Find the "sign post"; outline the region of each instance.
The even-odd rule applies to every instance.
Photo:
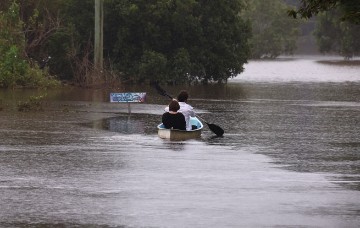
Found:
[[[94,38],[95,36],[94,45],[94,63],[95,67],[98,71],[102,71],[103,69],[103,23],[104,19],[103,4],[103,0],[95,0],[95,27]]]

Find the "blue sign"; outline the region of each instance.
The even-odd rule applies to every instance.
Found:
[[[146,93],[134,93],[130,92],[128,93],[110,93],[110,102],[145,102],[146,97]]]

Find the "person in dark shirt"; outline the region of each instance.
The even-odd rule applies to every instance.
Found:
[[[169,105],[169,112],[165,112],[162,117],[162,122],[167,129],[173,129],[186,130],[186,123],[184,115],[177,111],[180,109],[180,105],[179,104],[176,100],[172,100]]]

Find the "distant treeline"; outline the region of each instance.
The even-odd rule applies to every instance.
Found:
[[[125,83],[139,83],[153,81],[160,81],[172,83],[211,82],[225,82],[243,72],[243,66],[250,58],[275,58],[281,55],[294,53],[299,35],[304,31],[303,21],[289,17],[288,12],[296,6],[298,1],[292,0],[272,0],[270,5],[268,0],[170,0],[104,0],[104,68],[101,72],[95,71],[93,63],[94,53],[94,0],[75,1],[71,0],[1,0],[0,5],[0,71],[0,87],[51,85],[53,81],[49,75],[55,75],[58,79],[69,81],[81,86],[88,86],[92,84],[112,83],[118,81]],[[321,52],[337,52],[349,59],[359,53],[359,39],[354,40],[360,30],[354,25],[340,21],[338,12],[334,10],[318,17],[319,22],[315,32]]]

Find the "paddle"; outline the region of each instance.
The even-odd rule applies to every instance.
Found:
[[[206,123],[210,130],[218,136],[223,136],[224,132],[224,130],[220,127],[214,124],[209,123],[202,118],[197,115],[196,116]],[[159,83],[153,83],[154,88],[155,88],[160,95],[165,96],[171,99],[173,99],[174,98],[170,95],[163,89],[157,84]]]

